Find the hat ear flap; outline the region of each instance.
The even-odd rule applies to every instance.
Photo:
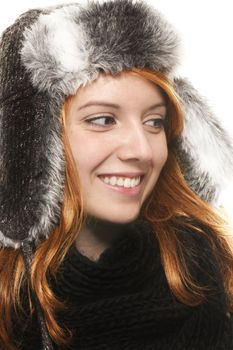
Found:
[[[233,143],[231,137],[221,125],[221,123],[213,113],[205,100],[190,83],[187,79],[174,78],[174,87],[177,94],[181,101],[184,115],[184,128],[181,136],[177,144],[178,158],[185,178],[191,189],[199,195],[203,199],[213,204],[217,202],[220,193],[224,186],[228,185],[232,180],[233,170]]]
[[[18,247],[21,242],[25,240],[38,240],[40,236],[47,236],[54,225],[58,220],[60,212],[58,204],[62,197],[62,187],[64,176],[64,165],[61,141],[59,120],[51,114],[48,98],[44,93],[36,93],[31,86],[30,92],[24,90],[21,97],[19,92],[16,96],[10,97],[1,103],[0,118],[1,123],[0,156],[0,215],[1,219],[0,224],[0,243],[5,246],[9,246]]]
[[[42,11],[37,9],[28,11],[20,16],[15,23],[3,32],[0,43],[0,246],[18,248],[22,242],[38,241],[40,237],[47,237],[59,220],[60,206],[63,195],[64,171],[63,149],[61,138],[61,128],[59,116],[62,99],[58,104],[57,100],[33,86],[30,75],[21,60],[21,51],[23,43],[25,30],[36,22]]]

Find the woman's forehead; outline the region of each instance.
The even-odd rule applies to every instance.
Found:
[[[85,104],[91,104],[88,102],[96,102],[96,104],[103,102],[115,103],[116,106],[120,101],[131,102],[131,99],[147,103],[151,100],[160,103],[165,102],[164,94],[162,93],[161,88],[154,83],[142,77],[128,73],[123,73],[115,76],[108,74],[100,74],[98,78],[94,81],[85,86],[79,88],[76,94],[77,100]]]

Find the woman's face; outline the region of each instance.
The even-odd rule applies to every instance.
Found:
[[[91,216],[114,223],[127,223],[136,219],[144,202],[154,187],[167,158],[168,153],[165,132],[163,125],[166,114],[166,108],[164,98],[159,89],[153,83],[136,76],[128,74],[122,74],[115,77],[108,75],[102,75],[90,85],[80,88],[71,103],[66,117],[67,133],[73,155],[80,178],[84,199],[84,208],[86,213]]]

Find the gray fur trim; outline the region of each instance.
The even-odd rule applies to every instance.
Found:
[[[20,243],[21,245],[20,241],[14,240],[16,239],[11,239],[7,237],[0,231],[0,247],[10,247],[16,249],[20,248]]]
[[[79,86],[89,80],[86,70],[88,69],[88,54],[85,47],[85,34],[76,20],[80,11],[80,5],[63,7],[53,10],[52,13],[45,14],[41,14],[37,22],[25,30],[24,35],[24,42],[21,52],[22,62],[30,73],[33,85],[41,91],[47,91],[51,96],[58,95],[67,95],[74,94]]]
[[[175,89],[182,102],[183,106],[185,120],[183,133],[179,145],[179,153],[183,163],[183,171],[186,179],[191,188],[202,198],[210,202],[217,202],[221,190],[232,181],[233,171],[233,141],[221,125],[221,123],[211,110],[206,101],[192,86],[187,79],[180,79],[176,78],[174,81],[175,85]]]
[[[96,3],[91,3],[86,8],[78,4],[61,7],[45,14],[41,14],[37,22],[25,30],[23,46],[21,52],[22,62],[30,73],[33,85],[41,91],[47,91],[51,95],[73,95],[81,85],[85,85],[97,78],[100,70],[112,73],[116,73],[133,66],[138,67],[146,67],[168,73],[177,65],[179,41],[171,26],[164,20],[161,14],[138,1],[133,7],[130,1],[111,1],[103,6]],[[109,5],[111,9],[111,20],[109,20]],[[126,18],[124,12],[128,9]]]
[[[85,5],[74,3],[41,9],[31,10],[20,16],[15,23],[4,32],[0,44],[0,245],[18,248],[20,243],[38,243],[41,238],[46,238],[59,222],[63,197],[65,174],[65,162],[61,135],[60,114],[66,96],[75,94],[78,88],[96,79],[101,71],[113,74],[135,67],[148,69],[165,73],[170,78],[175,76],[175,69],[179,60],[179,40],[172,26],[168,24],[161,14],[142,1],[126,0],[112,0],[104,2],[89,2]],[[191,188],[203,199],[212,203],[216,202],[219,192],[227,179],[231,179],[233,170],[232,143],[228,135],[203,99],[186,79],[174,79],[175,88],[183,103],[185,119],[185,129],[177,143],[177,152],[184,177]]]
[[[47,176],[47,184],[44,185],[47,186],[47,190],[44,194],[38,206],[38,211],[40,215],[38,223],[30,229],[28,236],[30,241],[34,240],[35,241],[42,237],[47,238],[52,230],[59,220],[62,202],[63,194],[65,161],[64,163],[63,147],[57,131],[52,131],[50,136],[47,142],[47,147],[45,147],[46,158],[48,159],[49,163],[48,171]]]

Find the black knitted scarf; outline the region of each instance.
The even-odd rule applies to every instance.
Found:
[[[199,255],[198,268],[196,263],[190,266],[194,279],[198,279],[200,283],[211,286],[212,290],[202,304],[196,307],[187,306],[178,301],[169,288],[161,262],[158,244],[154,234],[146,224],[138,223],[121,235],[111,248],[106,249],[100,256],[99,261],[93,261],[82,254],[73,246],[64,261],[56,280],[52,282],[54,290],[61,299],[66,301],[66,309],[57,315],[59,323],[73,331],[73,340],[70,346],[64,349],[95,350],[163,350],[167,349],[180,350],[228,350],[233,349],[233,334],[232,319],[226,311],[225,295],[217,265],[206,239],[192,232],[181,232],[184,244],[188,244],[192,252],[196,251]],[[25,344],[23,349],[40,349],[39,336],[31,327],[24,336],[30,337],[30,346]]]

